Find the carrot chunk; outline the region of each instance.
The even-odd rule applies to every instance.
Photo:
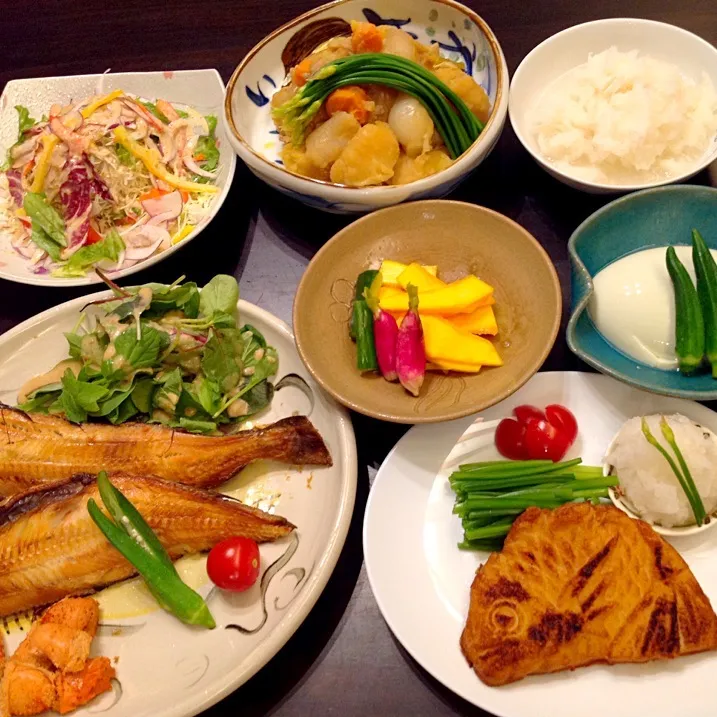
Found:
[[[383,48],[383,35],[380,29],[373,23],[352,21],[351,25],[352,31],[352,48],[355,53],[365,53],[380,52]]]
[[[370,114],[368,107],[369,98],[365,91],[359,86],[346,86],[334,90],[327,98],[325,105],[327,112],[329,116],[342,111],[351,114],[362,125],[368,121]]]

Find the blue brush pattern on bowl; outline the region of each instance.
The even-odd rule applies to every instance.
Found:
[[[687,377],[676,371],[665,371],[645,365],[621,353],[599,333],[586,311],[593,291],[593,277],[610,263],[639,250],[669,245],[689,245],[692,228],[698,228],[711,249],[717,249],[717,189],[702,186],[681,185],[641,191],[616,200],[594,213],[578,227],[571,237],[568,245],[572,271],[572,312],[567,331],[567,341],[571,350],[584,361],[600,371],[619,380],[654,393],[698,400],[717,400],[717,381],[708,373]]]
[[[237,68],[228,86],[225,109],[232,145],[251,171],[273,187],[310,206],[334,213],[361,213],[406,201],[443,197],[450,192],[474,170],[490,153],[499,139],[507,114],[508,71],[503,54],[489,27],[469,9],[452,0],[341,0],[315,9],[277,30],[253,49]],[[286,75],[281,55],[288,43],[309,24],[326,19],[357,20],[400,28],[425,45],[437,44],[443,56],[464,63],[466,73],[485,89],[493,106],[492,116],[476,143],[449,168],[411,184],[360,188],[344,187],[295,175],[284,168],[281,159],[282,145],[271,116],[271,97],[283,83]]]

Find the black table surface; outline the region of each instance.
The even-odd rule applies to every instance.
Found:
[[[441,686],[408,656],[385,625],[369,587],[363,565],[361,528],[370,483],[376,469],[406,429],[353,415],[359,454],[358,496],[349,535],[331,580],[307,619],[283,648],[253,679],[206,713],[216,717],[233,714],[290,717],[302,715],[401,716],[486,715]],[[113,3],[90,0],[36,0],[31,3],[0,0],[0,89],[10,79],[96,72],[217,68],[226,82],[245,53],[274,28],[318,4],[309,0],[213,0],[210,4],[179,0],[151,3],[129,0]],[[242,295],[290,323],[293,294],[306,265],[318,248],[352,218],[313,211],[263,185],[239,163],[232,188],[218,216],[198,240],[162,263],[133,277],[133,281],[172,281],[184,273],[201,285],[217,272],[233,273],[239,279]],[[567,241],[574,228],[610,198],[585,195],[560,184],[538,168],[518,142],[508,123],[493,154],[450,198],[487,206],[512,218],[537,237],[552,258],[560,277],[565,301],[561,333],[542,370],[588,370],[568,349],[564,336],[570,295]],[[511,75],[524,56],[543,39],[573,24],[606,17],[642,17],[673,23],[694,32],[717,45],[717,11],[713,0],[600,0],[596,2],[549,0],[533,3],[516,0],[466,0],[493,28],[505,53]],[[0,280],[0,333],[52,306],[93,290],[29,287]],[[710,185],[710,174],[704,171],[691,182]]]

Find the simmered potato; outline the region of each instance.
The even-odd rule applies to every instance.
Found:
[[[454,162],[444,150],[434,150],[413,158],[402,153],[395,167],[394,174],[390,181],[394,185],[410,183],[437,173],[450,166]]]
[[[346,112],[337,112],[325,122],[317,127],[306,139],[306,157],[313,164],[323,170],[336,160],[351,139],[360,130],[360,124],[352,115]]]
[[[482,121],[486,122],[490,114],[490,101],[486,93],[480,85],[457,65],[450,62],[443,62],[433,68],[432,72],[460,97],[474,114]]]
[[[327,169],[321,169],[312,163],[304,151],[290,144],[286,144],[282,151],[282,160],[286,169],[288,170],[307,177],[329,181],[329,173]]]
[[[364,125],[348,143],[331,168],[330,177],[332,182],[358,187],[376,185],[385,182],[391,178],[400,152],[399,143],[390,127],[384,122]]]

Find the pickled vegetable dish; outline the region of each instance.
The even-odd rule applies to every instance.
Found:
[[[285,86],[272,97],[272,113],[283,143],[282,160],[286,169],[303,176],[353,187],[406,184],[434,174],[448,167],[476,140],[489,116],[491,108],[488,96],[459,63],[442,57],[437,44],[423,45],[399,28],[362,22],[351,22],[351,37],[336,37],[323,44],[290,70]]]
[[[399,381],[410,394],[419,395],[425,371],[478,373],[483,366],[499,367],[503,362],[493,342],[486,337],[495,337],[499,332],[494,310],[495,299],[493,287],[472,274],[447,284],[438,277],[438,267],[417,263],[405,264],[392,260],[384,260],[378,269],[368,269],[357,277],[349,329],[350,336],[356,343],[356,368],[362,372],[378,371],[388,381]]]
[[[191,107],[178,107],[160,98],[152,103],[116,90],[105,95],[92,97],[65,106],[51,105],[46,116],[36,120],[25,107],[17,106],[19,125],[17,142],[9,149],[0,177],[0,236],[27,261],[30,272],[65,277],[83,277],[97,266],[107,271],[117,271],[131,267],[185,239],[207,215],[218,188],[215,183],[220,158],[215,136],[217,117],[204,116]]]

